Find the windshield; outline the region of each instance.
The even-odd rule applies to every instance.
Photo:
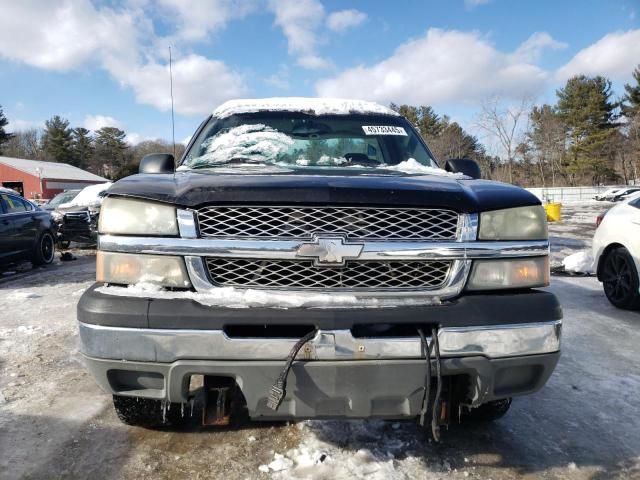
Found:
[[[291,168],[342,168],[349,167],[372,168],[392,168],[401,164],[430,169],[437,168],[437,165],[417,135],[404,118],[386,115],[336,115],[312,116],[300,113],[264,112],[258,113],[235,115],[221,119],[213,117],[201,131],[178,170],[224,166],[269,165]]]
[[[66,191],[61,193],[57,195],[52,199],[48,203],[48,205],[53,206],[57,206],[63,203],[69,202],[75,198],[78,194],[80,190],[74,190],[70,191]]]

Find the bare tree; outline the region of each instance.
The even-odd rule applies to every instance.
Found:
[[[498,141],[506,156],[507,160],[509,182],[513,184],[513,163],[516,152],[516,148],[520,142],[522,123],[527,120],[529,109],[530,111],[531,99],[527,97],[522,98],[516,106],[506,106],[502,104],[499,97],[496,96],[482,103],[480,113],[477,121],[476,126]]]
[[[36,160],[44,160],[44,155],[41,146],[42,131],[38,129],[33,128],[15,132],[3,148],[3,155],[9,157],[22,158]]]

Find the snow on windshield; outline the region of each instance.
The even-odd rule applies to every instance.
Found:
[[[399,171],[397,172],[416,174],[424,174],[446,176],[458,178],[465,178],[465,175],[461,173],[451,173],[439,168],[427,166],[423,165],[413,158],[411,158],[396,165],[385,165],[378,167],[387,170]]]
[[[349,99],[325,98],[281,97],[283,98],[248,99],[231,100],[221,104],[213,113],[214,117],[223,118],[236,114],[269,111],[303,112],[318,115],[345,115],[357,113],[364,114],[380,114],[398,116],[398,113],[385,106],[372,102]]]
[[[225,132],[214,136],[206,140],[202,145],[207,151],[202,155],[192,160],[190,167],[197,167],[201,165],[224,164],[234,159],[247,160],[251,162],[274,163],[279,155],[285,153],[294,144],[294,140],[287,135],[263,124],[248,124],[232,128]]]
[[[64,208],[99,205],[103,198],[100,194],[106,191],[112,185],[111,181],[106,183],[93,185],[86,187],[73,198],[71,202],[60,204],[58,208]]]

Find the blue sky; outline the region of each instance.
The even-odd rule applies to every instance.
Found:
[[[30,0],[18,2],[0,0],[0,102],[14,130],[39,125],[56,113],[69,119],[72,125],[94,129],[110,124],[127,130],[131,142],[157,137],[171,139],[167,47],[172,44],[174,55],[174,89],[176,104],[176,140],[184,140],[217,104],[229,98],[275,96],[346,96],[378,101],[433,105],[438,113],[448,115],[473,131],[474,118],[483,99],[497,96],[506,104],[527,96],[539,103],[554,100],[554,91],[570,76],[578,73],[608,75],[618,95],[640,59],[640,2],[636,0],[531,1],[483,0],[416,1],[228,0],[123,0],[111,2]]]

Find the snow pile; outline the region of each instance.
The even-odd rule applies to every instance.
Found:
[[[263,124],[247,124],[232,128],[225,132],[216,135],[208,139],[202,144],[207,152],[189,162],[191,167],[202,165],[227,163],[232,159],[245,159],[252,162],[274,163],[278,156],[286,152],[294,144],[294,140],[287,135]]]
[[[392,115],[396,116],[400,115],[389,108],[373,102],[349,99],[327,98],[281,97],[276,98],[254,99],[241,99],[228,101],[219,106],[213,113],[214,117],[223,118],[236,114],[261,112],[266,111],[301,112],[316,115],[374,114]]]
[[[406,173],[410,173],[434,175],[445,176],[456,178],[467,178],[463,173],[451,173],[439,168],[426,166],[420,163],[416,159],[410,158],[396,165],[382,165],[377,168],[382,168],[386,170],[391,170]]]
[[[59,205],[59,208],[64,209],[72,207],[80,207],[100,205],[103,198],[100,194],[107,191],[112,184],[110,181],[106,183],[93,185],[86,187],[78,193],[78,195],[70,202]]]
[[[595,274],[594,261],[591,250],[583,250],[565,257],[562,263],[564,267],[565,271],[575,273]]]
[[[297,424],[306,433],[300,445],[283,454],[275,453],[272,462],[257,467],[259,471],[270,474],[271,478],[280,479],[312,479],[363,478],[385,480],[416,478],[429,479],[441,477],[438,473],[430,474],[425,471],[425,464],[419,451],[412,451],[411,447],[418,447],[414,427],[407,428],[408,432],[389,431],[389,422],[375,421],[341,422],[313,421]],[[436,471],[452,471],[443,463],[434,466]]]
[[[193,300],[204,305],[237,308],[263,307],[272,308],[314,308],[351,307],[365,308],[439,304],[440,300],[436,297],[410,298],[381,298],[359,297],[353,294],[317,293],[302,292],[298,293],[271,291],[252,289],[238,289],[231,287],[213,288],[207,292],[175,291],[167,291],[158,286],[148,283],[142,283],[126,287],[106,286],[99,287],[96,291],[110,295],[131,297],[161,299],[174,299]]]
[[[22,300],[28,299],[39,298],[42,296],[34,292],[28,291],[15,291],[17,292],[10,293],[9,296],[11,299]]]

